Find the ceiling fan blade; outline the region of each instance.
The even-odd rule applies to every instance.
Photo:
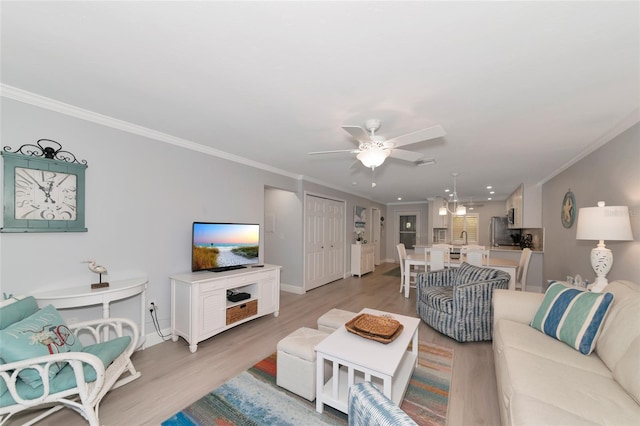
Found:
[[[361,127],[357,126],[353,126],[347,125],[346,126],[342,126],[342,130],[343,129],[348,133],[355,139],[359,141],[368,141],[370,138],[369,134]]]
[[[396,158],[402,160],[413,162],[417,161],[423,157],[423,154],[417,152],[405,150],[397,149],[392,149],[391,152],[390,157]]]
[[[332,150],[326,151],[310,152],[307,154],[312,155],[321,154],[340,153],[345,153],[343,152],[352,153],[359,153],[360,151],[361,150],[353,149],[347,149],[345,150]]]
[[[395,138],[388,140],[387,143],[393,143],[393,147],[398,147],[416,143],[425,141],[445,136],[446,134],[445,130],[439,125],[437,125],[432,127],[420,130],[414,132],[399,136]]]

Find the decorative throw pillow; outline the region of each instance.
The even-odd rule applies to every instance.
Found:
[[[610,293],[594,293],[565,286],[558,282],[552,282],[547,290],[543,301],[530,325],[534,328],[565,343],[584,354],[589,355],[595,347],[601,328],[614,296]]]
[[[51,354],[82,350],[82,346],[75,335],[69,331],[64,321],[53,306],[49,305],[26,318],[7,327],[0,331],[0,357],[8,363]],[[38,371],[32,369],[23,369],[18,376],[31,387],[36,388],[42,384]],[[50,364],[49,373],[49,378],[53,378],[67,363]]]

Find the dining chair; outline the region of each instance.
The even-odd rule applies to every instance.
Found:
[[[398,244],[397,245],[397,249],[399,257],[401,276],[400,293],[402,293],[405,283],[405,261],[407,256],[406,251],[405,245],[402,243]],[[412,279],[414,275],[416,274],[412,274]]]
[[[425,250],[425,264],[429,265],[429,270],[432,271],[441,270],[450,267],[450,253],[448,248],[438,247],[435,245]]]
[[[526,280],[528,272],[528,269],[531,258],[532,252],[530,248],[525,248],[522,252],[516,274],[515,289],[523,291],[526,291]]]
[[[484,267],[488,267],[489,263],[490,251],[485,249],[467,249],[465,253],[465,257],[464,258],[467,263],[477,266]]]

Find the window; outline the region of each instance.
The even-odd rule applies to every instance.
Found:
[[[479,236],[479,215],[476,213],[472,213],[464,216],[458,216],[454,215],[452,218],[452,240],[454,244],[478,244]],[[467,234],[466,241],[463,235],[464,230]]]
[[[406,249],[413,249],[417,241],[417,215],[399,215],[399,242],[404,244]]]

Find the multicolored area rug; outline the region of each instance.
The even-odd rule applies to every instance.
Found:
[[[246,371],[228,381],[220,387],[184,409],[162,423],[165,426],[210,426],[289,425],[294,426],[305,425],[347,425],[347,415],[326,406],[322,414],[315,412],[315,404],[275,385],[276,369],[276,354],[273,354]],[[401,408],[420,425],[439,426],[446,425],[448,399],[452,368],[453,350],[433,345],[420,344],[418,365],[412,377]]]

